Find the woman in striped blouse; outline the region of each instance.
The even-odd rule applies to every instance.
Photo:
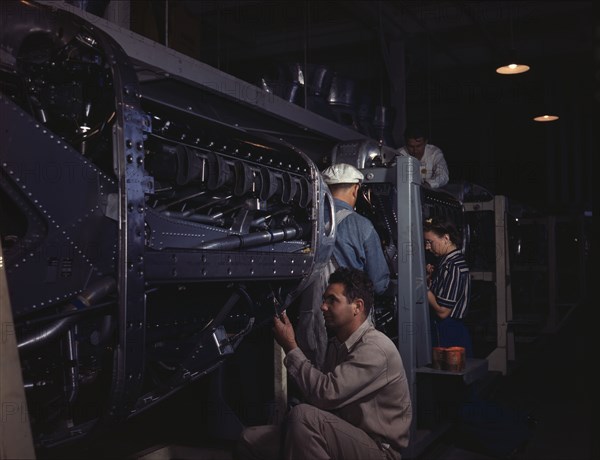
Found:
[[[459,346],[465,348],[466,357],[473,357],[471,338],[467,328],[463,321],[468,309],[471,287],[469,271],[465,258],[460,249],[461,245],[460,233],[454,224],[446,219],[434,217],[425,221],[424,227],[425,249],[430,251],[438,260],[429,282],[427,296],[431,311],[432,343],[433,347],[444,347]]]

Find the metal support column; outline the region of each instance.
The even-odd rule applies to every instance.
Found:
[[[500,371],[503,375],[507,374],[509,361],[515,361],[514,333],[509,326],[513,319],[511,283],[508,244],[507,221],[507,198],[503,196],[495,196],[493,202],[477,203],[465,203],[465,212],[493,211],[494,215],[495,229],[495,273],[483,272],[471,272],[472,279],[477,279],[485,281],[494,281],[496,289],[496,333],[497,341],[496,348],[487,356],[489,371]]]
[[[548,314],[545,327],[544,328],[544,332],[549,333],[553,333],[557,330],[559,323],[559,318],[557,300],[557,258],[556,249],[557,245],[556,238],[556,227],[557,221],[556,216],[548,216],[546,226],[547,235],[548,265],[548,269],[547,271],[548,277],[547,281],[548,285]]]
[[[0,363],[0,398],[2,418],[0,422],[0,459],[18,458],[29,459],[35,459],[35,454],[31,429],[29,419],[28,407],[24,390],[21,367],[17,346],[12,312],[6,279],[2,249],[0,245]]]

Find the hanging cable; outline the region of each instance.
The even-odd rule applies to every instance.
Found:
[[[431,68],[431,43],[429,33],[427,35],[427,126],[427,130],[429,138],[433,138],[432,125],[431,126],[432,114],[432,91]]]
[[[381,50],[382,53],[386,53],[385,46],[385,41],[383,32],[382,15],[382,10],[381,1],[378,1],[378,11],[379,31],[379,35]],[[380,107],[383,107],[383,76],[381,68],[379,74],[379,89]],[[384,55],[383,61],[387,69],[387,62]]]
[[[164,39],[165,45],[168,49],[169,45],[169,0],[165,0],[165,35]]]
[[[304,52],[304,63],[303,76],[304,98],[304,108],[307,109],[308,107],[307,88],[308,72],[307,65],[308,42],[309,38],[310,12],[309,8],[310,2],[309,0],[305,0],[305,21]]]
[[[378,143],[380,150],[384,143],[385,116],[386,117],[384,105],[384,78],[383,73],[385,68],[386,75],[390,74],[388,59],[389,54],[386,48],[385,38],[383,29],[382,10],[382,6],[381,1],[378,1],[378,36],[382,58],[384,66],[380,66],[378,75],[379,79],[379,105],[375,109],[374,120],[377,125]]]
[[[219,3],[217,7],[217,69],[222,70],[221,67],[221,58],[220,60],[221,54],[221,4]]]

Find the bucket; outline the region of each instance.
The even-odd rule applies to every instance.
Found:
[[[459,372],[464,371],[466,363],[465,354],[465,347],[449,347],[445,349],[445,358],[446,370],[454,372]]]
[[[442,370],[446,370],[445,355],[445,348],[441,347],[432,347],[432,365],[433,369]]]

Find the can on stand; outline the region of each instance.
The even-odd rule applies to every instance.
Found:
[[[446,370],[454,372],[460,372],[464,370],[466,365],[465,354],[465,347],[449,347],[445,349],[445,356]]]

